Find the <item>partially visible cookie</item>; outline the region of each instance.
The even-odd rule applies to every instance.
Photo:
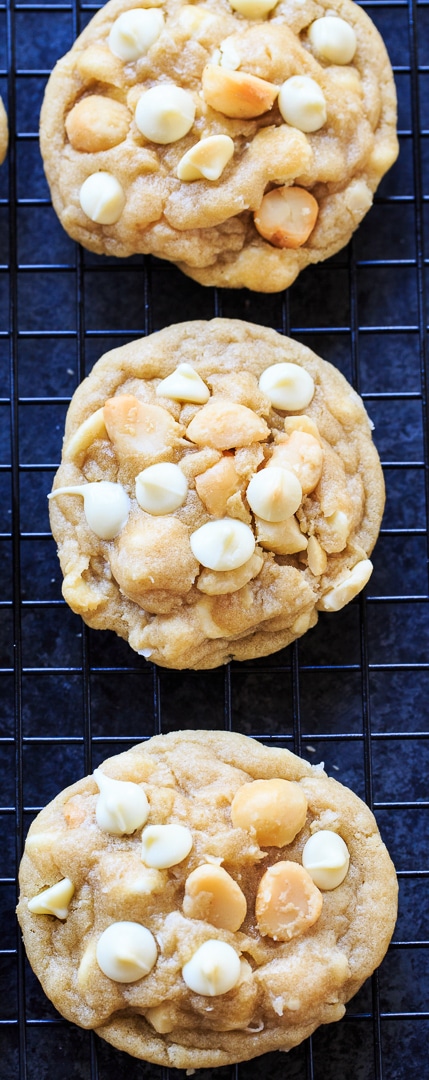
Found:
[[[2,163],[6,155],[8,144],[8,124],[6,111],[2,100],[0,97],[0,164]]]
[[[378,535],[384,504],[383,475],[364,404],[338,370],[302,345],[271,330],[238,320],[216,319],[178,324],[104,355],[75,393],[68,412],[62,458],[50,499],[51,524],[64,576],[63,593],[69,605],[92,627],[113,630],[137,651],[160,665],[176,668],[212,668],[231,659],[247,659],[272,653],[287,645],[315,624],[319,611],[337,611],[357,595],[369,579],[373,567],[369,557]]]
[[[397,157],[395,86],[383,40],[364,10],[348,0],[206,0],[190,4],[180,0],[139,4],[136,0],[111,0],[94,17],[70,50],[57,64],[47,84],[40,125],[41,149],[54,207],[66,231],[89,250],[119,256],[148,252],[173,262],[202,284],[248,288],[264,292],[277,291],[289,286],[304,266],[325,259],[344,246],[370,207],[379,181]]]
[[[239,734],[216,731],[184,731],[157,737],[105,762],[96,772],[63,791],[37,817],[30,828],[21,865],[18,914],[28,958],[48,997],[65,1017],[140,1059],[185,1069],[210,1068],[245,1060],[275,1049],[289,1050],[311,1034],[318,1025],[342,1019],[346,1003],[384,958],[396,919],[397,887],[395,871],[369,808],[351,791],[285,749],[270,748]]]

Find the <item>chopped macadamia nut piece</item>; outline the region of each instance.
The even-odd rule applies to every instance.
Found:
[[[275,408],[286,411],[293,411],[305,408],[309,405],[314,395],[315,386],[312,376],[303,368],[297,364],[282,362],[270,366],[263,371],[259,380],[259,388],[267,397]]]
[[[184,914],[189,918],[193,918],[209,922],[215,927],[233,932],[237,931],[246,917],[247,906],[245,896],[237,883],[223,867],[207,863],[194,869],[186,880],[183,907]]]
[[[192,554],[186,525],[174,515],[139,517],[131,518],[112,547],[110,558],[112,572],[123,593],[145,609],[157,611],[162,596],[170,597],[170,604],[174,604],[174,598],[186,594],[193,584],[198,573],[198,563]],[[174,550],[174,564],[172,567],[172,554]]]
[[[77,55],[75,67],[77,72],[81,77],[84,82],[94,83],[94,81],[107,84],[111,84],[116,87],[122,87],[124,83],[124,72],[123,65],[119,58],[114,56],[107,45],[97,45],[93,44],[88,46],[85,50]]]
[[[195,484],[198,496],[204,504],[209,513],[215,517],[222,517],[226,512],[226,505],[229,498],[239,489],[240,480],[235,467],[233,455],[225,454],[217,463],[195,478]]]
[[[316,487],[322,474],[324,455],[319,441],[314,436],[303,431],[294,430],[288,438],[281,439],[276,445],[267,467],[281,467],[285,469],[291,469],[299,481],[302,489],[302,494],[310,494]]]
[[[292,861],[281,861],[269,867],[260,881],[255,904],[256,919],[260,933],[268,936],[277,941],[287,941],[302,934],[318,920],[322,910],[323,898],[319,890],[314,884],[310,875],[302,866]]]
[[[255,551],[249,560],[241,566],[230,571],[214,571],[207,568],[203,569],[200,574],[196,583],[198,590],[207,595],[223,595],[235,592],[242,588],[251,580],[258,575],[263,565],[263,557]]]
[[[213,64],[207,64],[203,71],[202,80],[202,88],[203,96],[208,105],[227,116],[233,118],[250,119],[261,115],[271,109],[278,94],[279,88],[273,84],[248,73],[244,72],[233,71]]]
[[[327,570],[327,555],[326,553],[315,536],[310,536],[308,540],[307,553],[307,559],[309,568],[315,576],[321,576]]]
[[[75,150],[82,152],[94,153],[112,148],[122,142],[126,137],[130,126],[131,114],[125,105],[113,99],[96,94],[92,94],[82,99],[72,108],[65,121],[65,127],[70,143]]]
[[[177,366],[175,370],[158,384],[156,391],[157,396],[167,397],[177,401],[199,404],[204,404],[210,399],[210,392],[207,386],[198,373],[190,364],[182,363]]]
[[[342,510],[338,509],[331,514],[325,517],[325,522],[329,529],[329,551],[332,552],[342,551],[346,546],[350,530],[350,522],[346,513]]]
[[[213,181],[218,180],[234,153],[234,142],[228,135],[220,134],[204,138],[188,150],[181,159],[177,167],[177,175],[180,180],[190,182],[201,179]]]
[[[193,554],[200,564],[212,570],[225,571],[234,570],[248,561],[253,554],[255,546],[255,539],[251,528],[243,522],[236,519],[226,517],[221,519],[207,522],[190,535],[190,543]]]
[[[278,0],[230,0],[231,7],[240,14],[249,19],[258,19],[262,18],[276,7]]]
[[[353,59],[357,45],[355,31],[346,21],[337,16],[328,15],[314,21],[309,28],[308,35],[311,45],[319,56],[333,64],[349,64]]]
[[[310,77],[305,75],[295,75],[286,80],[280,88],[278,99],[279,109],[284,120],[290,125],[305,133],[310,133],[318,130],[325,124],[327,117],[326,101],[322,90],[318,83]]]
[[[320,442],[320,434],[316,423],[309,417],[305,415],[299,415],[297,416],[289,416],[284,418],[284,427],[286,434],[291,435],[293,431],[297,430],[306,432],[310,434]]]
[[[109,437],[120,459],[127,459],[140,456],[150,459],[159,456],[166,456],[169,447],[176,445],[181,435],[182,430],[168,411],[160,406],[141,402],[132,395],[117,395],[106,402],[103,409],[105,426]]]
[[[70,461],[87,450],[92,443],[99,439],[107,438],[107,433],[104,418],[104,410],[102,407],[85,419],[66,443],[63,451],[65,460]]]
[[[187,827],[175,823],[167,824],[149,825],[143,830],[142,839],[141,860],[148,866],[159,870],[169,868],[182,862],[189,854],[193,845],[192,833]]]
[[[101,830],[110,834],[120,836],[130,834],[145,824],[149,813],[149,804],[144,789],[136,783],[117,780],[106,775],[100,769],[96,769],[93,775],[100,792],[96,806],[96,821]]]
[[[121,983],[130,983],[135,982],[148,974],[155,965],[157,957],[157,948],[155,940],[151,932],[140,923],[124,921],[113,923],[104,930],[97,942],[96,957],[98,965],[103,973],[111,980]]]
[[[275,554],[281,555],[292,554],[306,550],[308,541],[306,536],[300,530],[297,519],[293,516],[286,520],[274,523],[265,521],[255,515],[256,536],[258,544],[264,549],[271,551]]]
[[[270,522],[277,522],[285,520],[292,516],[298,508],[302,500],[302,491],[301,484],[293,471],[273,465],[268,469],[264,469],[256,473],[252,478],[246,492],[247,501],[254,512],[259,517]]]
[[[158,8],[136,8],[123,12],[114,22],[109,35],[108,43],[111,52],[125,62],[135,61],[146,54],[151,46],[158,38],[163,30],[165,21],[163,12]]]
[[[90,528],[100,539],[108,541],[116,537],[127,522],[130,509],[130,499],[121,484],[108,481],[99,481],[91,483],[57,488],[48,495],[49,499],[64,495],[79,495],[83,497],[85,518]]]
[[[259,846],[282,847],[292,842],[306,822],[307,800],[304,792],[298,783],[279,778],[255,780],[244,784],[237,790],[231,805],[231,818],[234,827],[244,829],[255,834]]]
[[[161,83],[147,90],[139,99],[135,112],[135,121],[140,132],[149,140],[159,144],[168,144],[179,140],[189,132],[194,122],[196,109],[192,95],[188,92],[172,83]]]
[[[197,36],[200,31],[208,25],[208,23],[213,21],[214,15],[208,11],[200,9],[192,4],[189,4],[182,7],[179,14],[179,23],[187,32],[190,36],[194,35]]]
[[[234,402],[224,399],[211,401],[198,412],[187,427],[186,436],[190,441],[202,446],[206,445],[221,451],[250,445],[263,440],[269,436],[270,431],[264,420],[247,407]]]
[[[208,939],[201,945],[182,969],[182,976],[188,988],[198,994],[212,997],[224,994],[233,988],[239,980],[241,972],[240,957],[228,942],[215,939]]]
[[[31,913],[41,915],[52,915],[61,920],[65,920],[68,915],[68,907],[75,891],[74,885],[70,879],[66,877],[28,901],[28,908]]]
[[[173,1030],[177,1023],[175,1013],[173,1009],[172,1004],[168,1002],[146,1009],[144,1014],[145,1018],[152,1026],[157,1033],[162,1034],[166,1034]]]
[[[112,174],[104,171],[99,171],[88,176],[81,186],[79,196],[80,204],[83,211],[93,222],[104,225],[114,224],[119,220],[125,205],[125,194],[121,184]]]
[[[281,248],[291,248],[295,249],[305,244],[315,226],[318,214],[318,203],[312,194],[304,188],[283,186],[275,188],[264,195],[260,206],[254,215],[254,223],[259,233],[274,246]]]
[[[161,462],[150,466],[140,472],[136,478],[136,498],[142,509],[153,515],[165,515],[173,512],[181,506],[186,500],[188,489],[188,482],[180,468],[173,463]]]
[[[329,891],[338,887],[346,877],[350,861],[349,851],[343,839],[335,832],[328,830],[321,830],[314,833],[305,844],[302,854],[302,863],[317,887],[322,890]]]
[[[359,561],[351,570],[348,571],[336,585],[325,593],[317,604],[319,610],[330,612],[340,610],[360,593],[369,581],[373,570],[373,563],[368,559]]]
[[[224,67],[231,70],[236,70],[240,67],[241,61],[241,57],[237,50],[236,43],[233,38],[226,38],[220,45],[220,66]]]

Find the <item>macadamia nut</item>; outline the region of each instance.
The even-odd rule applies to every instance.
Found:
[[[262,779],[243,784],[237,791],[231,805],[231,817],[234,827],[242,828],[255,834],[259,846],[281,847],[290,844],[305,824],[307,811],[307,801],[304,791],[297,783],[278,778],[266,780]]]
[[[322,911],[323,899],[319,889],[315,886],[309,873],[300,865],[291,861],[281,861],[269,867],[260,882],[256,898],[255,909],[259,932],[279,941],[287,941],[302,934],[318,920]]]

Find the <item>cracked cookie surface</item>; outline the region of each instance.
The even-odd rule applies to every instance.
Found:
[[[137,651],[161,666],[177,668],[210,668],[231,660],[267,655],[289,644],[316,623],[319,611],[334,612],[354,598],[367,582],[373,569],[369,556],[377,538],[384,505],[383,475],[364,404],[339,371],[305,347],[271,330],[238,320],[218,319],[177,324],[104,355],[74,394],[68,413],[61,462],[50,497],[50,518],[64,577],[63,594],[69,605],[92,627],[113,630]]]
[[[214,1067],[248,1059],[274,1049],[288,1050],[306,1038],[319,1024],[340,1020],[347,1002],[384,957],[396,919],[397,883],[393,866],[369,808],[347,788],[287,750],[265,746],[245,736],[229,732],[189,731],[157,736],[105,762],[96,772],[63,791],[38,815],[30,828],[21,865],[18,914],[28,957],[49,998],[66,1018],[97,1033],[115,1046],[145,1060],[181,1068]],[[162,840],[157,870],[146,835],[168,838],[170,829],[190,835],[186,847],[171,854],[167,838]],[[328,880],[318,878],[313,847],[324,842],[323,871],[331,864],[336,877]],[[292,887],[288,905],[269,888],[282,874]],[[279,791],[286,792],[279,826]],[[277,930],[282,918],[289,924],[283,936]],[[216,962],[208,958],[214,942]]]
[[[205,0],[191,5],[179,0],[136,6],[135,0],[112,0],[96,14],[67,55],[58,62],[48,82],[41,117],[41,149],[54,206],[67,233],[94,252],[123,256],[147,252],[172,261],[201,284],[242,287],[270,293],[288,287],[304,266],[325,259],[346,244],[371,205],[374,191],[397,155],[395,88],[389,60],[380,35],[365,12],[349,0],[326,2],[287,0],[258,15],[261,6],[248,0],[241,15],[228,0]]]

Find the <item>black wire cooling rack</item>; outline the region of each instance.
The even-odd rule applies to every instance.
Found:
[[[418,1080],[428,1076],[429,998],[428,808],[429,738],[427,528],[427,259],[429,244],[429,4],[375,1],[364,6],[384,36],[394,68],[399,100],[400,158],[378,190],[374,207],[347,248],[330,261],[305,271],[289,292],[274,296],[204,289],[167,264],[149,258],[101,259],[82,251],[63,233],[51,207],[38,148],[38,117],[47,74],[95,12],[97,6],[62,3],[0,3],[0,91],[8,108],[11,136],[9,154],[0,171],[0,243],[1,495],[0,714],[1,718],[0,907],[2,986],[0,997],[0,1075],[5,1080],[117,1080],[117,1076],[166,1079],[169,1071],[128,1058],[95,1036],[63,1021],[46,999],[26,962],[14,915],[17,867],[28,825],[43,804],[106,757],[153,733],[186,727],[231,728],[296,751],[312,762],[324,760],[328,772],[350,786],[372,806],[399,873],[400,913],[393,941],[381,968],[350,1003],[343,1022],[324,1028],[287,1056],[278,1052],[236,1067],[201,1072],[247,1080],[261,1075],[299,1080]],[[65,412],[74,389],[103,351],[177,321],[217,315],[247,318],[292,335],[338,366],[362,395],[375,425],[375,438],[385,469],[388,505],[374,558],[375,571],[365,594],[335,616],[322,616],[317,627],[299,642],[273,657],[205,673],[157,671],[112,634],[88,631],[63,603],[55,546],[49,531],[46,497],[59,459]]]

